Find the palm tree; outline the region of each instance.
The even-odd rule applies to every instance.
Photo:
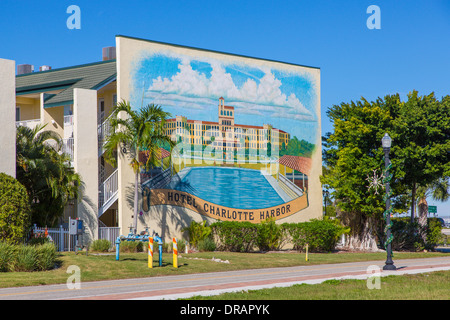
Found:
[[[421,235],[423,240],[426,240],[425,228],[427,224],[428,205],[427,201],[427,197],[431,196],[433,200],[444,202],[450,198],[450,194],[449,190],[450,186],[450,182],[449,178],[442,178],[435,181],[425,187],[419,187],[417,191],[418,201],[418,206],[419,224],[421,227]]]
[[[104,145],[105,153],[105,160],[114,166],[117,166],[117,161],[115,156],[117,148],[123,153],[129,150],[131,154],[129,165],[133,168],[135,176],[134,215],[134,232],[136,233],[137,229],[138,195],[138,186],[140,169],[153,167],[158,165],[158,160],[161,154],[160,147],[165,141],[172,147],[174,144],[170,137],[164,134],[164,128],[165,120],[170,117],[170,113],[163,111],[161,107],[153,104],[148,105],[137,111],[133,110],[129,102],[123,100],[114,107],[110,118],[111,132]],[[139,162],[139,153],[144,150],[148,156],[145,163]],[[119,113],[124,113],[125,117],[119,117]]]
[[[46,125],[39,125],[32,129],[27,127],[21,126],[17,127],[16,151],[17,155],[16,166],[16,171],[17,179],[26,187],[30,203],[32,218],[32,222],[44,226],[51,226],[55,225],[64,212],[64,208],[70,200],[80,198],[82,182],[80,177],[69,164],[69,156],[61,152],[63,144],[62,140],[56,132],[48,130],[43,130]]]

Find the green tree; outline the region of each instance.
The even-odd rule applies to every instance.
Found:
[[[79,198],[82,192],[81,190],[82,184],[81,177],[75,172],[73,167],[69,164],[69,156],[61,152],[63,143],[60,137],[56,132],[48,130],[43,130],[46,125],[38,125],[33,129],[26,127],[20,125],[17,129],[16,150],[17,154],[16,169],[17,178],[26,188],[31,209],[31,222],[43,226],[53,226],[57,223],[59,218],[63,215],[65,207],[70,200]]]
[[[437,100],[433,93],[423,96],[419,96],[416,90],[408,95],[407,101],[388,106],[393,119],[392,124],[393,151],[394,156],[392,162],[396,170],[396,176],[411,192],[411,223],[416,215],[416,206],[417,192],[419,188],[425,188],[436,181],[443,177],[448,177],[450,172],[450,118],[450,97],[446,96],[441,101]]]
[[[113,109],[110,122],[112,131],[106,140],[104,147],[105,151],[105,160],[114,166],[117,166],[116,154],[117,148],[122,154],[125,150],[130,151],[129,164],[133,169],[135,176],[134,215],[134,231],[137,232],[137,227],[139,180],[140,168],[148,169],[159,164],[158,160],[160,157],[160,147],[165,143],[173,147],[173,142],[170,137],[165,135],[164,130],[165,120],[170,117],[170,113],[166,112],[159,106],[151,104],[144,107],[137,111],[134,110],[128,101],[120,101]],[[139,162],[139,152],[146,151],[148,156],[145,163]]]
[[[450,151],[449,97],[444,97],[440,103],[432,94],[421,98],[414,90],[403,103],[398,94],[387,96],[383,99],[379,98],[372,103],[363,98],[360,101],[336,105],[328,109],[327,113],[334,126],[334,132],[324,136],[324,160],[329,170],[326,176],[320,178],[326,188],[331,190],[337,206],[338,213],[344,222],[352,228],[351,239],[353,246],[360,248],[374,248],[376,231],[383,225],[381,218],[384,209],[383,190],[369,191],[367,177],[372,176],[374,171],[379,175],[384,169],[381,139],[386,131],[393,139],[390,156],[392,163],[394,178],[391,182],[392,197],[394,208],[400,211],[405,211],[407,203],[411,204],[412,215],[418,186],[425,186],[449,173]]]
[[[19,181],[4,173],[0,173],[0,241],[12,244],[17,243],[23,239],[29,227],[30,221],[30,208],[26,189]]]
[[[360,101],[340,104],[329,108],[327,112],[334,125],[334,132],[324,139],[324,160],[328,169],[325,175],[321,177],[323,187],[331,191],[331,195],[336,201],[337,214],[345,225],[351,228],[348,246],[359,249],[373,250],[377,249],[376,233],[379,222],[383,212],[383,200],[381,194],[376,194],[368,191],[367,176],[377,169],[381,168],[383,164],[383,153],[380,141],[391,120],[388,113],[380,107],[378,103],[369,103],[366,99]]]

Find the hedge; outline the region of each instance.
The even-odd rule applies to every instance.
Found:
[[[30,208],[29,201],[26,189],[18,180],[4,173],[0,173],[0,241],[12,244],[20,242],[26,234],[31,220],[30,217],[31,213]]]
[[[260,224],[253,224],[249,222],[234,222],[226,221],[213,223],[211,226],[213,236],[217,244],[217,249],[222,251],[243,252],[249,252],[258,249],[262,251],[274,250],[278,250],[285,244],[290,243],[295,250],[304,251],[307,243],[310,252],[329,252],[335,249],[338,240],[341,235],[348,232],[349,230],[340,225],[337,220],[319,220],[315,219],[308,222],[276,224],[274,220],[267,220]]]
[[[441,242],[443,236],[441,232],[442,228],[440,221],[436,218],[428,218],[424,231],[422,229],[417,220],[411,222],[409,217],[405,218],[392,218],[392,235],[393,233],[392,249],[399,251],[405,250],[408,251],[420,251],[424,249],[432,250]],[[421,235],[423,232],[426,236],[426,240],[425,242]]]
[[[290,240],[295,250],[305,251],[307,243],[308,245],[308,250],[312,252],[329,252],[335,249],[338,240],[340,236],[349,231],[333,220],[320,220],[314,219],[308,222],[283,224],[282,227],[286,229],[290,237]]]
[[[223,221],[214,223],[211,225],[212,233],[217,244],[217,250],[221,251],[242,252],[248,252],[252,250],[256,243],[258,232],[258,225],[248,222]]]
[[[23,271],[28,272],[49,270],[55,267],[57,255],[56,247],[51,243],[33,246],[34,245],[16,245],[4,242],[0,242],[0,272],[8,272]]]

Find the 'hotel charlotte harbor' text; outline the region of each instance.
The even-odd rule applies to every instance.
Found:
[[[208,202],[204,200],[183,192],[177,192],[172,190],[162,189],[157,190],[152,190],[153,195],[151,197],[153,205],[165,204],[185,207],[193,210],[199,213],[218,219],[225,220],[248,221],[255,222],[264,220],[270,218],[281,218],[292,214],[291,205],[288,203],[275,207],[262,209],[235,209],[222,206]],[[162,193],[165,197],[160,197]]]

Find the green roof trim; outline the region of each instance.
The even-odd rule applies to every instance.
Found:
[[[47,91],[54,90],[65,89],[69,87],[75,83],[81,80],[81,78],[77,79],[74,79],[62,81],[52,82],[54,83],[38,84],[29,86],[21,87],[17,87],[16,90],[16,94],[19,95],[23,95],[31,93],[42,92],[43,90]]]
[[[72,100],[68,101],[67,101],[52,103],[44,103],[44,108],[50,108],[64,106],[68,106],[73,105],[74,101]]]
[[[108,60],[99,62],[92,63],[44,71],[25,74],[16,76],[16,95],[24,95],[34,93],[44,93],[57,90],[61,90],[59,93],[48,96],[45,100],[44,108],[73,104],[73,89],[77,88],[98,90],[105,85],[115,80],[117,76],[116,60]]]

